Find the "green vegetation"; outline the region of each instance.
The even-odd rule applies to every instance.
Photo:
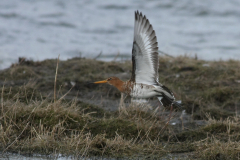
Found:
[[[59,64],[56,85],[56,99],[54,99],[54,85],[57,60],[48,60],[37,62],[23,59],[17,64],[13,64],[10,68],[0,71],[1,96],[0,105],[0,151],[5,152],[13,152],[31,155],[37,153],[45,155],[53,155],[57,153],[79,157],[110,157],[156,159],[164,156],[166,159],[170,155],[184,159],[240,159],[240,120],[238,115],[240,96],[240,82],[239,61],[205,61],[184,57],[170,58],[161,56],[159,70],[159,81],[173,90],[177,99],[181,99],[187,114],[183,114],[179,111],[168,111],[158,107],[156,99],[151,99],[153,109],[148,106],[138,106],[134,104],[129,104],[129,97],[125,98],[126,105],[120,104],[121,95],[114,87],[107,85],[96,85],[88,82],[105,79],[111,76],[117,76],[124,80],[129,79],[131,74],[131,62],[104,62],[81,58],[75,58],[65,61],[60,61]]]

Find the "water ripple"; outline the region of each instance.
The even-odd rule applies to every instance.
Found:
[[[233,0],[229,1],[223,0],[214,1],[204,0],[199,1],[187,0],[175,1],[177,0],[164,0],[158,1],[140,0],[142,1],[128,0],[117,1],[107,0],[102,1],[96,0],[73,0],[69,1],[61,0],[41,1],[19,0],[2,0],[0,3],[0,54],[1,64],[0,69],[9,66],[9,64],[15,62],[19,56],[24,57],[31,58],[35,60],[42,60],[48,58],[55,58],[61,53],[60,59],[71,58],[81,52],[83,57],[95,57],[102,51],[102,57],[114,56],[118,52],[122,55],[127,55],[131,56],[133,31],[134,25],[134,10],[142,11],[150,21],[156,33],[159,45],[159,50],[163,51],[173,56],[182,55],[186,53],[197,53],[199,57],[209,60],[218,59],[226,59],[231,58],[240,59],[240,4],[239,0]]]

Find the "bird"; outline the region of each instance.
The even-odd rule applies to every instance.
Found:
[[[110,77],[105,80],[92,82],[96,84],[107,83],[114,86],[121,92],[128,95],[133,98],[140,99],[147,99],[153,97],[157,97],[160,103],[165,107],[174,107],[181,108],[181,104],[175,101],[175,98],[173,92],[165,86],[159,82],[158,70],[159,66],[158,45],[157,39],[155,31],[146,16],[137,10],[135,12],[134,33],[132,51],[132,74],[130,80],[124,82],[117,77]]]

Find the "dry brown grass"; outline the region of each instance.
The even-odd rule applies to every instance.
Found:
[[[226,160],[230,159],[237,160],[240,158],[240,145],[239,138],[240,124],[240,120],[238,116],[234,116],[236,117],[229,118],[225,120],[215,120],[211,118],[209,118],[209,124],[204,128],[210,132],[211,133],[216,132],[212,135],[210,135],[206,138],[200,141],[195,142],[194,145],[196,148],[196,156],[200,158],[200,159],[209,160],[216,160],[220,159],[222,160]],[[215,129],[211,128],[215,125]]]
[[[169,144],[162,145],[159,139],[163,126],[167,123],[157,117],[156,113],[150,113],[142,108],[132,106],[123,111],[115,112],[112,116],[98,118],[94,117],[95,111],[85,112],[86,108],[85,104],[78,104],[76,101],[66,102],[59,100],[54,103],[48,100],[36,101],[29,101],[28,104],[19,101],[19,99],[14,101],[10,99],[11,100],[3,100],[2,103],[0,131],[0,147],[3,152],[19,152],[23,154],[32,154],[36,153],[47,154],[60,153],[64,155],[70,155],[87,157],[90,156],[104,156],[125,157],[138,156],[142,157],[151,155],[156,156],[162,156],[170,151],[163,148]]]

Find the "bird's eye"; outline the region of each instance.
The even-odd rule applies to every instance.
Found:
[[[112,78],[109,78],[108,81],[112,80]]]

